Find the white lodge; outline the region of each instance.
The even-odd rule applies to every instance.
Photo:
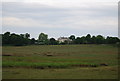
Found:
[[[67,37],[61,37],[59,38],[58,39],[59,43],[68,42],[69,44],[72,40]]]

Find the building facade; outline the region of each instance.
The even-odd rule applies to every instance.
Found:
[[[63,43],[66,42],[70,43],[72,40],[67,37],[62,37],[58,38],[59,43]]]

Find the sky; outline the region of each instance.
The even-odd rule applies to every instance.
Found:
[[[36,40],[41,32],[42,32],[49,35],[48,36],[49,38],[53,37],[57,39],[57,38],[62,37],[69,37],[70,35],[74,35],[77,37],[85,36],[85,35],[89,34],[94,35],[113,36],[118,36],[118,0],[10,0],[3,0],[1,6],[2,4],[2,9],[0,9],[0,13],[2,13],[2,16],[0,16],[0,20],[2,20],[2,33],[6,32],[7,31],[14,33],[20,34],[23,33],[29,33],[31,34],[31,38],[36,38]]]

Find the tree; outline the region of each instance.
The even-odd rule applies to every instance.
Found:
[[[2,46],[2,38],[3,34],[0,34],[0,46]]]
[[[10,32],[5,32],[2,37],[3,45],[6,44],[10,44]]]
[[[74,44],[75,42],[75,37],[76,36],[72,35],[68,38],[72,40],[71,43]],[[66,41],[66,43],[67,43],[67,42]]]
[[[81,42],[82,44],[86,44],[87,43],[86,38],[87,37],[83,36],[81,38]]]
[[[75,40],[75,44],[81,44],[82,42],[80,37],[77,37]]]
[[[31,41],[31,44],[35,44],[36,40],[33,38],[29,41]]]
[[[11,34],[10,38],[11,44],[16,46],[20,46],[24,45],[24,43],[23,38],[19,35],[12,33],[14,34]]]
[[[25,36],[25,38],[29,39],[30,38],[30,34],[26,33]]]
[[[97,37],[96,35],[96,43],[99,44],[104,44],[105,43],[105,39],[102,35],[98,35]]]
[[[51,45],[57,45],[58,43],[54,38],[50,38],[49,43]]]
[[[25,34],[20,34],[21,37],[25,38]]]
[[[2,44],[5,45],[12,45],[19,46],[26,45],[30,44],[30,39],[28,39],[30,35],[27,36],[27,33],[26,36],[28,37],[25,38],[23,34],[21,34],[19,35],[14,33],[10,34],[10,32],[7,32],[3,34],[2,37]]]
[[[92,36],[91,41],[92,44],[96,44],[97,42],[95,41],[97,41],[95,36]]]
[[[48,35],[43,33],[40,33],[39,38],[38,36],[38,40],[33,39],[35,38],[30,39],[30,34],[26,33],[27,34],[19,34],[21,35],[13,33],[12,34],[9,32],[5,32],[4,34],[0,34],[0,38],[2,41],[2,45],[12,45],[19,46],[33,44],[40,44],[47,45],[45,44],[55,45],[60,43],[58,41],[53,38],[50,38],[48,41]],[[92,38],[90,34],[88,34],[85,36],[80,37],[82,38],[78,37],[76,39],[74,35],[72,35],[68,38],[65,38],[65,41],[59,44],[70,44],[70,43],[75,44],[120,44],[120,39],[117,37],[109,37],[109,36],[105,39],[102,35],[92,36]],[[1,41],[0,43],[1,45]],[[36,43],[37,42],[39,43]]]
[[[109,35],[106,39],[106,44],[115,44],[119,42],[120,42],[120,39],[116,37],[109,37]]]
[[[89,44],[91,43],[91,35],[89,34],[87,34],[86,39],[86,43]]]
[[[75,36],[73,35],[72,35],[68,38],[71,39],[72,41],[75,40]]]
[[[38,40],[39,44],[48,44],[48,35],[43,33],[39,33],[41,34],[39,35]]]

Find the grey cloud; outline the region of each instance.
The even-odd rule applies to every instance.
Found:
[[[53,27],[53,28],[46,27],[44,26],[34,27],[27,29],[29,28],[19,27],[5,27],[3,28],[3,32],[8,31],[8,30],[14,32],[23,32],[23,33],[27,31],[31,33],[36,37],[37,37],[36,35],[40,32],[44,32],[49,34],[51,38],[52,35],[54,37],[65,36],[63,35],[67,36],[71,34],[80,35],[86,34],[87,33],[96,34],[111,35],[109,34],[116,35],[117,35],[117,25],[115,25],[116,23],[112,25],[109,25],[110,24],[112,23],[107,23],[108,25],[103,25],[103,21],[107,21],[107,19],[117,19],[117,6],[115,5],[98,5],[96,4],[92,6],[93,5],[89,4],[88,7],[75,7],[71,8],[57,7],[40,4],[39,5],[26,3],[5,3],[7,2],[3,3],[3,17],[12,17],[24,19],[30,18],[31,19],[40,22],[38,21],[42,21],[46,24],[50,24],[54,26]],[[98,24],[94,23],[93,22],[94,26],[88,22],[85,22],[87,19],[87,21],[89,20],[95,22],[93,21],[98,21],[97,23]],[[86,25],[82,25],[81,22],[84,21],[84,23],[86,23]],[[57,24],[59,24],[57,25],[61,27],[57,27],[56,23]],[[106,29],[102,30],[102,29],[106,27]],[[54,27],[55,24],[56,27]],[[72,28],[70,27],[73,26]],[[105,18],[106,20],[104,20]],[[101,20],[99,21],[97,20]],[[90,24],[87,24],[88,23]],[[114,26],[116,27],[113,27]]]
[[[20,16],[23,17],[21,16],[26,17],[24,16],[28,17],[33,16],[34,17],[32,18],[41,17],[41,14],[43,18],[43,15],[49,18],[50,17],[58,17],[56,18],[61,17],[70,16],[79,15],[79,14],[83,15],[82,12],[88,12],[90,13],[85,13],[84,15],[86,14],[87,15],[99,17],[102,16],[116,16],[117,9],[116,6],[112,5],[113,6],[107,5],[109,6],[105,5],[98,5],[98,8],[97,5],[88,7],[86,8],[82,7],[76,8],[57,8],[45,5],[40,4],[35,7],[34,6],[36,5],[33,3],[34,5],[32,5],[25,3],[27,4],[23,3],[3,3],[3,11],[4,15]],[[82,11],[77,13],[76,13],[77,11]],[[75,12],[76,14],[73,13]],[[34,15],[37,14],[36,16]],[[39,16],[37,15],[40,14]],[[99,4],[98,2],[97,4]],[[27,15],[28,13],[28,16]]]

